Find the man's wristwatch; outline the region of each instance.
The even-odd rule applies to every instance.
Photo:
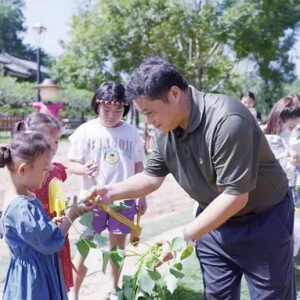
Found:
[[[186,227],[184,227],[182,231],[183,237],[185,241],[188,244],[186,245],[190,245],[194,247],[196,246],[196,240],[194,240],[187,234]]]

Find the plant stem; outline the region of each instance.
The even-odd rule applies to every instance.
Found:
[[[141,254],[134,251],[130,250],[127,249],[125,253],[125,255],[125,256],[129,256],[130,254],[128,255],[126,253],[131,253],[131,255],[132,256],[141,256]]]

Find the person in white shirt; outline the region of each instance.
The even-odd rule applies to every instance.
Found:
[[[143,141],[140,136],[136,127],[122,120],[129,110],[129,104],[126,100],[125,95],[125,88],[121,83],[108,81],[101,84],[94,94],[91,105],[97,117],[79,126],[76,130],[70,137],[71,147],[67,155],[71,163],[69,168],[72,173],[79,175],[83,177],[80,193],[80,199],[85,198],[86,193],[93,185],[97,184],[102,185],[120,182],[133,175],[143,170],[143,162],[145,158]],[[124,249],[127,235],[130,231],[130,228],[111,217],[103,210],[95,210],[92,225],[92,229],[86,228],[85,235],[89,238],[94,234],[100,233],[106,229],[109,231],[110,249],[117,245],[119,249]],[[73,299],[78,299],[79,291],[88,269],[84,265],[84,259],[78,251],[74,260],[74,265],[77,270],[74,274],[74,288]],[[137,206],[135,199],[131,199],[125,200],[125,204],[130,208],[117,211],[132,221],[138,209],[142,215],[146,210],[146,199],[143,197],[138,199]],[[108,300],[110,292],[112,294],[117,286],[120,273],[111,261],[108,267],[108,273],[110,277],[110,281],[108,289]]]

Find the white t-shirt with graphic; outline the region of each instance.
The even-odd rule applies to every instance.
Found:
[[[135,163],[144,161],[145,157],[144,148],[144,144],[135,126],[128,123],[124,122],[118,127],[109,128],[102,125],[98,119],[93,119],[79,126],[70,137],[71,147],[67,155],[68,159],[80,162],[82,165],[92,159],[98,166],[94,179],[84,175],[80,193],[80,198],[84,197],[86,192],[95,184],[102,185],[116,183],[122,181],[135,174]]]

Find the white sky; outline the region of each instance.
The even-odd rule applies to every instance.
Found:
[[[35,36],[32,27],[35,23],[40,22],[48,29],[45,35],[45,38],[41,46],[45,51],[54,56],[62,54],[63,50],[59,44],[59,40],[63,40],[68,41],[68,31],[70,19],[75,7],[77,0],[25,0],[26,9],[23,11],[25,18],[25,25],[27,28],[27,33],[24,38],[24,42],[34,45],[36,44]]]
[[[24,11],[24,15],[26,19],[25,23],[28,29],[28,31],[24,38],[24,41],[33,45],[36,43],[32,28],[35,23],[40,22],[48,29],[44,40],[42,46],[45,50],[47,52],[55,57],[61,55],[63,51],[59,44],[59,40],[69,41],[68,32],[70,18],[78,3],[83,3],[87,0],[25,0],[26,8]],[[300,55],[300,38],[299,38],[294,50],[292,51],[293,55]],[[297,66],[296,69],[297,74],[300,78],[300,57],[296,61]]]

